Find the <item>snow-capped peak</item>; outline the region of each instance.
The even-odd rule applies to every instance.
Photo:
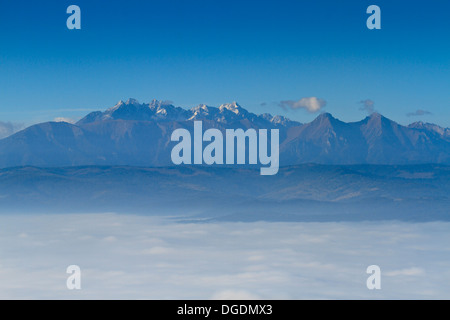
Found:
[[[107,109],[106,111],[107,113],[109,112],[113,112],[118,109],[125,104],[123,100],[119,100],[119,102],[115,105],[112,107]]]
[[[441,137],[448,138],[450,137],[450,129],[439,126],[435,124],[427,123],[425,123],[421,121],[418,121],[408,125],[409,128],[422,129],[433,131],[440,135]]]
[[[236,114],[239,114],[246,113],[246,110],[241,107],[237,102],[233,102],[228,104],[223,104],[219,107],[220,111],[224,110],[225,109],[230,111]]]
[[[93,112],[78,122],[83,124],[106,120],[115,120],[160,121],[189,121],[198,120],[215,121],[221,123],[229,124],[241,121],[247,121],[259,126],[271,125],[282,126],[286,126],[299,125],[299,123],[280,116],[273,117],[269,114],[259,116],[244,109],[236,102],[222,104],[219,108],[201,104],[188,110],[174,106],[171,101],[163,101],[154,99],[149,103],[145,103],[141,104],[138,100],[131,98],[125,102],[121,100],[113,107],[108,109],[104,112]]]
[[[193,113],[201,111],[209,111],[209,107],[207,105],[203,104],[199,104],[198,106],[193,107],[190,109]]]

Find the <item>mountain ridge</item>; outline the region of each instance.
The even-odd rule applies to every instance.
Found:
[[[204,105],[199,105],[188,110],[174,106],[169,102],[153,100],[149,103],[140,103],[134,99],[130,99],[125,102],[120,101],[114,106],[103,111],[91,112],[75,124],[63,122],[49,122],[33,125],[6,138],[0,140],[0,168],[26,165],[49,166],[97,165],[164,166],[171,165],[170,152],[175,143],[171,141],[170,135],[176,128],[184,128],[192,132],[194,119],[203,121],[203,129],[214,128],[224,131],[229,128],[280,129],[280,165],[294,165],[304,163],[335,164],[339,165],[354,164],[406,164],[433,163],[450,164],[450,136],[448,128],[442,128],[436,125],[417,122],[405,127],[375,112],[358,122],[344,122],[334,117],[329,113],[322,113],[309,123],[302,124],[284,117],[267,114],[257,115],[246,110],[236,102],[224,104],[217,108]]]
[[[291,120],[279,115],[273,116],[267,113],[261,115],[257,115],[248,111],[242,107],[236,102],[222,104],[218,107],[214,107],[203,104],[198,105],[189,109],[184,109],[180,107],[176,107],[171,103],[154,99],[149,103],[140,103],[135,99],[130,98],[126,102],[120,101],[114,106],[104,111],[94,111],[87,115],[75,124],[82,125],[99,121],[114,120],[160,121],[178,121],[209,120],[229,124],[245,119],[255,122],[259,122],[260,125],[281,124],[284,122],[290,125],[301,125],[299,122]]]

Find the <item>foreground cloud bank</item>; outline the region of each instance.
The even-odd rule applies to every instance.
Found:
[[[68,215],[0,216],[0,298],[54,298],[61,299],[94,298],[203,299],[236,299],[367,298],[450,298],[450,254],[446,244],[450,242],[450,223],[264,223],[182,224],[150,217],[103,214],[90,215]],[[66,287],[66,267],[73,264],[80,265],[82,273],[82,290],[69,292]],[[371,291],[366,288],[366,267],[373,264],[379,265],[382,272],[382,290]]]

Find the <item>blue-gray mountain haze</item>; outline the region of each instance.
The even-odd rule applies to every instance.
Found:
[[[0,141],[0,207],[2,212],[129,212],[170,216],[192,221],[230,220],[235,221],[323,221],[396,219],[418,221],[449,220],[450,133],[448,128],[417,122],[407,126],[402,126],[376,113],[358,122],[345,123],[326,113],[319,115],[312,123],[302,124],[280,116],[256,115],[247,111],[236,103],[222,105],[218,108],[201,105],[188,110],[155,100],[148,104],[141,104],[131,98],[103,112],[92,112],[75,124],[63,122],[48,122],[31,126]],[[280,130],[280,171],[276,176],[262,177],[256,168],[245,166],[222,167],[214,166],[173,166],[169,155],[174,144],[169,137],[175,128],[192,129],[194,120],[202,120],[204,128],[276,128]]]

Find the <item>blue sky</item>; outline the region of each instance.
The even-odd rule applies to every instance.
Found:
[[[121,99],[135,98],[143,102],[153,99],[172,100],[176,106],[191,107],[201,103],[215,106],[236,100],[251,112],[281,114],[305,123],[318,115],[304,110],[281,109],[279,101],[296,101],[306,97],[316,97],[326,101],[326,106],[317,112],[327,111],[344,121],[357,121],[367,116],[360,101],[368,99],[374,102],[374,110],[404,125],[419,120],[450,127],[450,2],[446,0],[426,1],[274,1],[217,0],[213,1],[135,1],[72,0],[68,1],[3,1],[0,5],[0,121],[30,123],[51,120],[57,117],[79,118],[91,110],[107,109]],[[81,7],[82,30],[67,30],[66,25],[66,8],[73,3]],[[366,7],[376,3],[381,9],[381,30],[367,30],[366,25]],[[421,116],[406,116],[418,110],[427,111]]]

